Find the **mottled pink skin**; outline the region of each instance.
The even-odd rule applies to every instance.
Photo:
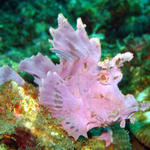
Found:
[[[53,45],[53,49],[62,54],[60,57],[61,63],[56,66],[45,56],[39,54],[26,59],[20,63],[19,68],[34,75],[36,84],[39,84],[39,99],[40,103],[48,107],[53,116],[54,117],[60,119],[62,125],[67,132],[76,139],[81,135],[87,136],[87,131],[94,127],[103,127],[111,125],[116,123],[121,122],[121,127],[125,127],[125,120],[130,118],[133,123],[134,119],[133,120],[132,116],[135,112],[141,109],[135,99],[131,94],[126,96],[122,94],[117,85],[122,78],[122,74],[119,68],[122,64],[117,65],[118,58],[116,57],[110,61],[111,67],[104,63],[102,68],[97,65],[100,58],[101,52],[100,44],[99,40],[95,38],[89,39],[87,35],[83,25],[80,19],[78,19],[77,24],[77,30],[74,30],[64,17],[60,14],[58,18],[58,28],[55,30],[51,28],[50,30],[53,40],[49,40]],[[105,134],[100,136],[100,139],[105,139],[107,146],[113,141],[111,137],[107,138],[109,134],[103,133]],[[120,55],[118,56],[122,59]]]

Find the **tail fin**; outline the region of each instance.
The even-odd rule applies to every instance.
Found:
[[[7,81],[12,80],[16,81],[19,85],[23,85],[25,83],[23,79],[12,69],[8,66],[2,66],[4,67],[0,67],[0,85]]]

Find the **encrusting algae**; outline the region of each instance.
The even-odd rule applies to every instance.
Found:
[[[101,149],[105,149],[105,142],[95,139],[91,139],[87,142],[76,142],[73,138],[68,136],[66,132],[63,129],[61,125],[59,125],[59,120],[53,119],[48,109],[38,104],[38,88],[30,84],[26,83],[22,86],[19,86],[15,81],[9,81],[0,86],[0,138],[3,143],[6,144],[8,149],[18,149],[25,150],[29,148],[31,149],[44,150],[68,149],[73,150],[77,150],[81,149],[86,150],[92,150],[96,147]]]

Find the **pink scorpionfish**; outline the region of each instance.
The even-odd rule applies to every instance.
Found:
[[[123,54],[119,54],[111,59],[105,59],[103,62],[99,61],[101,56],[101,48],[100,43],[98,38],[93,38],[89,39],[85,30],[85,26],[82,22],[80,18],[77,21],[77,30],[74,30],[72,26],[68,22],[66,18],[61,14],[59,14],[58,19],[58,28],[56,29],[50,28],[50,32],[54,40],[50,40],[56,53],[60,54],[60,64],[55,65],[49,58],[40,54],[31,57],[24,60],[20,63],[19,68],[20,69],[34,75],[35,81],[39,86],[39,102],[43,105],[47,106],[53,117],[61,120],[61,124],[68,134],[72,136],[76,139],[81,135],[87,137],[87,131],[94,127],[105,127],[120,122],[120,127],[125,127],[125,120],[128,119],[133,123],[135,119],[132,116],[135,112],[140,110],[144,110],[149,106],[140,106],[132,95],[123,95],[119,89],[118,84],[122,78],[122,73],[120,68],[125,61],[129,61],[133,58],[132,54],[128,52]],[[111,132],[104,133],[98,138],[105,140],[108,146],[112,141]]]

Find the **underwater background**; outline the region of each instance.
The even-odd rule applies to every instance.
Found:
[[[114,57],[117,53],[129,52],[133,53],[134,57],[132,61],[125,64],[122,68],[124,77],[119,86],[120,90],[125,94],[130,93],[134,95],[138,102],[146,101],[150,101],[150,0],[20,0],[0,0],[0,67],[4,65],[8,65],[16,71],[28,82],[23,88],[18,86],[15,82],[8,82],[0,86],[0,150],[53,150],[101,150],[105,149],[110,150],[146,150],[150,149],[150,109],[144,112],[137,112],[134,116],[136,119],[135,125],[128,122],[125,129],[120,128],[118,124],[110,127],[113,132],[113,144],[106,148],[105,143],[97,140],[95,136],[100,135],[104,128],[97,128],[93,129],[88,132],[89,140],[81,136],[77,141],[67,135],[67,134],[62,128],[57,120],[52,118],[46,109],[38,104],[37,95],[38,97],[38,87],[33,82],[33,77],[27,73],[21,72],[18,68],[19,62],[25,58],[35,55],[39,52],[47,56],[55,63],[59,63],[59,58],[51,50],[52,46],[47,40],[52,37],[49,33],[49,26],[57,27],[57,17],[59,13],[62,13],[68,20],[75,29],[77,17],[81,17],[84,24],[86,24],[86,30],[90,38],[91,37],[97,37],[101,40],[102,54],[102,60],[106,57]],[[15,118],[13,113],[18,115],[22,115],[22,119],[18,120]]]

